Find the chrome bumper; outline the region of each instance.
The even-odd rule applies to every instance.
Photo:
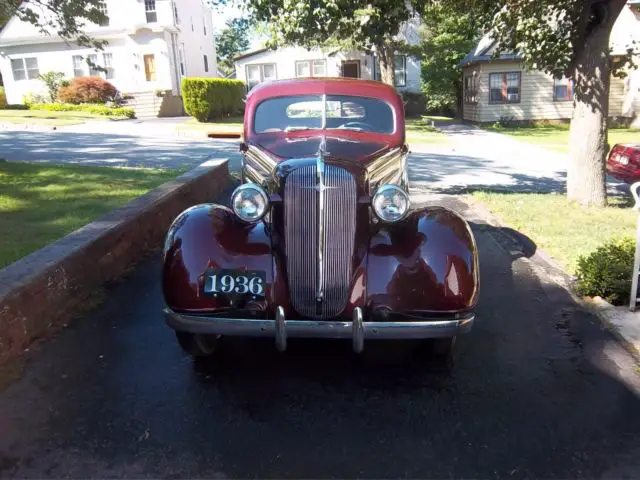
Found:
[[[285,351],[287,344],[287,338],[318,338],[351,339],[356,352],[362,352],[365,339],[422,339],[452,337],[470,331],[475,318],[472,312],[459,319],[444,320],[440,319],[416,321],[378,322],[363,322],[361,308],[354,309],[352,321],[285,320],[283,307],[278,307],[275,320],[222,318],[180,314],[165,307],[164,312],[167,324],[175,330],[198,334],[209,334],[235,336],[274,337],[278,350]]]

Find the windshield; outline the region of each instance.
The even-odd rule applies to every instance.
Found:
[[[256,109],[254,120],[254,129],[256,133],[261,133],[318,129],[337,129],[361,131],[388,134],[392,134],[395,129],[395,124],[393,111],[390,105],[380,99],[352,96],[336,95],[295,96],[272,98],[261,102]]]

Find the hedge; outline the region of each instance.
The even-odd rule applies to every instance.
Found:
[[[243,99],[245,95],[245,87],[243,82],[239,80],[216,78],[184,78],[181,87],[185,111],[190,115],[201,121],[213,120],[227,116],[241,113],[243,108]]]
[[[56,103],[47,103],[45,104],[30,104],[28,109],[33,110],[56,111],[77,111],[112,117],[118,117],[135,118],[135,112],[132,108],[124,107],[112,107],[103,105],[89,104],[78,104]]]
[[[623,305],[628,303],[631,290],[633,265],[635,253],[635,239],[629,238],[618,238],[604,244],[587,256],[581,256],[578,260],[578,265],[576,273],[578,292],[583,295],[590,296],[599,296],[615,305]]]
[[[4,87],[0,86],[0,108],[2,108],[6,107],[7,103]]]

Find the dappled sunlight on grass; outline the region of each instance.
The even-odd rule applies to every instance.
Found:
[[[555,194],[520,194],[475,192],[472,197],[484,204],[510,227],[521,232],[531,238],[539,247],[548,252],[573,274],[579,256],[588,254],[610,239],[622,236],[634,236],[638,213],[633,211],[627,199],[613,198],[609,200],[610,206],[604,209],[583,207],[567,200],[565,195]]]
[[[40,110],[6,110],[0,109],[0,123],[16,123],[40,125],[69,125],[80,124],[89,119],[97,119],[105,121],[112,120],[107,117],[85,112],[46,111]]]
[[[24,163],[0,162],[0,268],[70,232],[157,186],[176,177],[181,172],[177,170],[98,167],[36,165]]]
[[[562,153],[568,152],[569,124],[560,124],[558,125],[546,125],[531,127],[507,127],[493,126],[488,128],[488,130],[505,134],[526,142],[536,144],[542,147],[549,148]],[[612,146],[617,143],[640,143],[640,131],[626,128],[611,128],[608,135],[609,139],[609,144]]]

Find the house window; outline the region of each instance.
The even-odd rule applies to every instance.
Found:
[[[520,101],[521,72],[507,72],[503,73],[493,73],[489,74],[489,103],[492,104],[517,103],[521,102]]]
[[[475,75],[464,76],[464,104],[474,104],[478,102],[477,87],[477,76]]]
[[[109,20],[107,6],[105,1],[100,1],[97,5],[98,10],[103,14],[105,15],[105,19],[100,22],[99,25],[102,26],[108,26],[109,24]]]
[[[277,77],[276,69],[276,65],[272,63],[273,64],[260,64],[246,65],[246,73],[247,83],[248,89],[251,89],[260,83],[266,81],[275,80]]]
[[[309,60],[297,61],[295,62],[296,72],[296,77],[307,77],[326,76],[326,61],[323,59],[319,60]]]
[[[28,79],[36,79],[39,73],[38,65],[36,57],[28,57],[30,58],[11,59],[11,65],[13,73],[14,80],[16,81]]]
[[[75,55],[72,57],[74,76],[75,77],[85,76],[83,57],[79,55]]]
[[[90,76],[99,76],[103,72],[95,67],[99,66],[98,65],[98,59],[97,54],[89,54],[88,57],[89,73]]]
[[[406,55],[396,55],[394,58],[395,75],[394,80],[394,85],[397,87],[405,87],[407,80],[406,59]]]
[[[146,0],[144,1],[145,5],[146,19],[147,23],[156,23],[157,21],[156,3],[155,0]]]
[[[173,2],[172,3],[172,7],[174,23],[176,25],[180,25],[180,21],[177,7],[177,3],[175,1]]]
[[[204,61],[204,71],[207,72],[209,71],[208,60],[208,59],[207,55],[203,55]]]
[[[184,43],[181,43],[178,51],[179,55],[180,71],[181,76],[185,76],[186,75],[185,58],[184,47]]]
[[[563,78],[554,78],[554,101],[571,101],[573,98],[573,82],[571,79]]]
[[[113,58],[112,53],[103,53],[103,57],[104,67],[106,69],[105,76],[106,79],[113,79],[115,76],[115,70],[113,66]]]

